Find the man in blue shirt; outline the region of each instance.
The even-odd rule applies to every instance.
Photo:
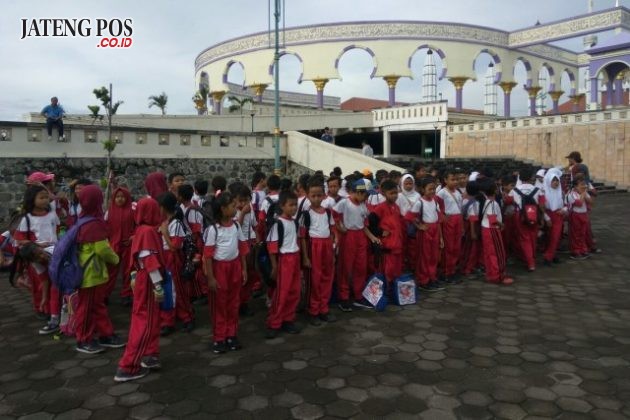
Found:
[[[325,127],[324,129],[324,133],[322,134],[321,139],[322,140],[328,143],[334,144],[334,137],[332,136],[331,131],[329,127]]]
[[[58,97],[51,97],[51,104],[43,108],[40,114],[46,116],[46,125],[48,136],[48,141],[52,140],[52,128],[55,124],[58,127],[59,141],[65,141],[63,122],[62,119],[65,113],[65,112],[62,106],[58,104]]]

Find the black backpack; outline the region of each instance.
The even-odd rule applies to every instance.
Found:
[[[268,195],[265,199],[269,204],[269,208],[267,209],[265,221],[265,231],[267,235],[270,231],[272,226],[277,220],[280,215],[280,207],[277,201],[272,200]]]
[[[516,192],[521,198],[521,206],[520,210],[521,222],[526,225],[535,226],[539,224],[542,219],[540,215],[541,211],[540,207],[534,198],[539,189],[535,187],[529,194],[525,195],[522,191],[517,188],[513,188]]]
[[[194,261],[195,255],[199,253],[199,251],[193,235],[190,229],[186,225],[185,223],[181,223],[183,230],[184,228],[185,235],[182,248],[183,254],[183,262],[181,274],[182,279],[187,280],[191,280],[194,278],[197,268],[197,266]]]

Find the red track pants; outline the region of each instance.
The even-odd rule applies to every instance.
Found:
[[[458,267],[458,262],[460,258],[462,243],[463,223],[463,219],[461,215],[451,215],[446,217],[445,223],[442,224],[444,243],[444,274],[448,277],[455,275]]]
[[[153,286],[146,270],[142,269],[137,272],[134,290],[130,329],[127,343],[124,354],[119,362],[119,368],[128,373],[135,373],[140,369],[142,358],[146,356],[159,356],[159,344],[160,326],[159,307],[153,292]]]
[[[276,286],[274,289],[267,319],[267,327],[274,329],[279,329],[284,322],[294,322],[296,314],[296,310],[300,299],[301,286],[300,273],[300,252],[285,254],[277,254],[277,275]]]
[[[417,251],[416,276],[419,284],[423,286],[427,285],[432,281],[437,280],[437,268],[439,261],[440,248],[439,233],[439,227],[438,223],[429,223],[426,231],[418,230],[417,235]]]
[[[85,343],[92,341],[95,335],[102,337],[109,337],[113,335],[114,330],[105,301],[108,289],[108,282],[97,286],[79,289],[76,313],[76,337],[78,342]]]
[[[589,227],[588,213],[581,213],[571,212],[569,216],[569,245],[571,254],[575,255],[580,254],[588,253],[589,249],[587,243],[587,238]]]
[[[548,230],[548,241],[543,256],[545,261],[551,261],[555,258],[556,254],[562,235],[564,220],[564,215],[559,212],[553,212],[548,210],[547,213],[551,220],[552,225]]]
[[[501,233],[500,229],[494,227],[490,228],[481,227],[481,240],[482,246],[486,280],[492,283],[499,283],[505,278],[506,262],[506,255]]]
[[[322,314],[327,314],[329,310],[328,305],[331,296],[334,270],[334,254],[332,238],[309,238],[309,249],[311,266],[310,273],[310,286],[308,300],[308,311],[310,315],[315,316]]]
[[[216,280],[217,287],[216,291],[209,291],[209,305],[211,321],[213,328],[213,341],[218,342],[224,341],[228,338],[237,336],[239,318],[240,296],[242,282],[243,278],[242,273],[241,259],[239,257],[230,261],[225,261],[213,260],[212,263],[214,276]]]
[[[349,230],[342,235],[343,239],[342,246],[340,250],[338,289],[340,300],[348,300],[350,297],[350,284],[352,283],[353,296],[356,301],[362,299],[362,293],[367,279],[368,255],[368,240],[363,230]]]

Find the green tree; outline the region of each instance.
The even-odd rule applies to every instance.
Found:
[[[88,105],[87,107],[90,111],[90,115],[93,119],[92,124],[93,125],[97,119],[102,120],[104,115],[100,115],[100,106],[96,105]]]
[[[161,111],[163,116],[164,115],[166,114],[166,110],[168,99],[168,97],[165,92],[163,92],[159,95],[155,95],[149,96],[149,103],[148,107],[150,108],[154,106],[158,107]]]
[[[98,89],[94,89],[93,92],[97,99],[101,101],[102,104],[106,111],[108,117],[115,115],[119,106],[125,102],[123,101],[118,101],[110,105],[111,99],[109,90],[104,86]]]
[[[230,113],[238,111],[240,111],[241,116],[242,114],[246,104],[251,103],[249,104],[253,104],[253,100],[250,98],[239,98],[233,95],[232,95],[228,97],[228,99],[230,101],[230,105],[228,109]]]

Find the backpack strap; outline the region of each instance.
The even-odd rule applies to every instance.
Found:
[[[284,239],[284,226],[283,222],[279,219],[278,219],[274,222],[277,224],[278,242],[278,253],[281,248],[282,248]]]

